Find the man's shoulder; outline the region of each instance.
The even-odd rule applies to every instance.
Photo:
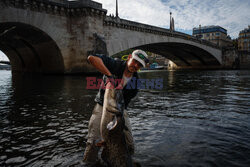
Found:
[[[115,65],[113,66],[114,70],[113,68],[114,72],[114,75],[117,75],[117,77],[122,77],[124,71],[126,66],[126,61],[120,60],[113,60],[115,61]]]
[[[102,60],[104,64],[109,70],[113,75],[116,75],[120,77],[122,75],[126,65],[126,61],[121,60],[110,57],[103,54],[97,54],[94,56],[100,57]]]

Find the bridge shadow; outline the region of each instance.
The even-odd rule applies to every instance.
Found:
[[[9,58],[13,73],[14,72],[41,73],[62,73],[64,70],[64,65],[62,55],[55,41],[49,36],[44,32],[37,28],[33,26],[22,23],[12,22],[6,22],[4,23],[0,23],[0,48],[6,55]]]
[[[178,67],[183,68],[216,68],[220,66],[220,64],[218,60],[212,55],[206,51],[202,49],[195,46],[190,45],[183,43],[175,43],[171,42],[173,43],[156,43],[144,45],[137,47],[136,48],[136,49],[140,49],[148,51],[162,56],[170,60],[175,63]]]

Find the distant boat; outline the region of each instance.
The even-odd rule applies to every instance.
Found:
[[[157,66],[152,69],[160,70],[158,69],[164,69],[164,66]]]
[[[144,70],[160,70],[164,69],[164,66],[159,66],[158,63],[152,63],[149,68],[144,68],[140,69],[143,71]]]
[[[11,70],[11,66],[10,65],[2,64],[0,62],[0,70]]]

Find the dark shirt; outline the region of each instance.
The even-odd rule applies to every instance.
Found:
[[[111,74],[116,76],[117,79],[122,79],[124,70],[125,70],[126,66],[126,61],[115,60],[112,58],[102,55],[98,54],[94,56],[96,56],[102,59],[102,60],[104,64],[108,69],[111,73]],[[131,81],[131,80],[124,86],[123,91],[123,93],[125,106],[126,109],[128,105],[132,98],[134,98],[138,92],[138,90],[136,86],[135,89],[127,89],[126,85],[129,85]],[[105,90],[100,87],[98,94],[96,95],[95,102],[103,106],[103,105]],[[134,74],[133,72],[133,78],[134,76],[136,80],[138,79],[138,75],[136,71]],[[107,78],[104,74],[103,79],[105,85],[106,79]]]

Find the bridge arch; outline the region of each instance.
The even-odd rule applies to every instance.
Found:
[[[54,40],[46,33],[40,29],[31,25],[19,22],[0,22],[0,48],[6,55],[9,58],[13,72],[17,72],[40,73],[61,73],[64,71],[64,67],[63,58],[59,48]]]
[[[217,67],[221,65],[222,61],[222,54],[221,49],[211,44],[204,44],[204,41],[200,41],[189,35],[177,32],[171,32],[165,29],[154,27],[148,25],[140,24],[128,21],[121,20],[114,22],[106,22],[105,27],[105,36],[107,44],[107,49],[110,56],[125,50],[133,48],[138,48],[158,54],[163,56],[171,60],[176,64],[180,66],[194,67]]]
[[[137,48],[152,52],[161,55],[170,60],[174,62],[177,66],[184,67],[200,68],[205,67],[214,66],[218,66],[221,64],[220,63],[212,54],[205,50],[196,46],[184,43],[168,42],[164,42],[160,43],[155,43],[143,45],[134,48]]]

